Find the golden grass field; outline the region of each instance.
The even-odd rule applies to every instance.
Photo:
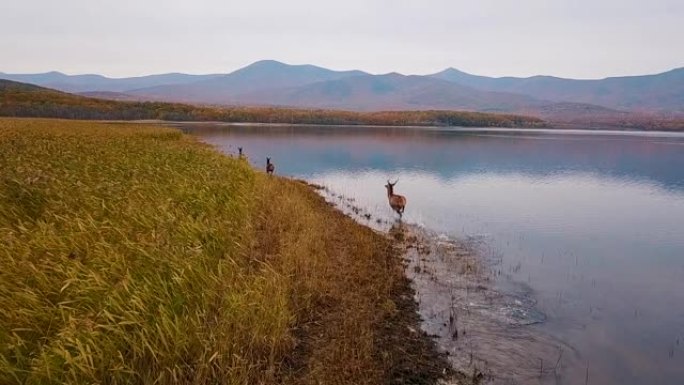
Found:
[[[357,224],[330,207],[305,184],[253,171],[246,162],[223,155],[172,128],[132,124],[30,119],[0,119],[0,384],[357,384],[434,383],[447,367],[425,336],[409,331],[419,329],[415,305],[397,252],[387,238]]]

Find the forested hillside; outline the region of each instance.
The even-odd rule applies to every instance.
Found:
[[[117,101],[84,97],[27,84],[4,80],[0,80],[0,116],[23,117],[42,117],[74,119],[122,120],[208,121],[299,124],[350,125],[426,125],[484,127],[545,127],[546,123],[538,118],[516,115],[453,111],[410,111],[360,112],[314,109],[299,109],[256,107],[223,107],[201,106],[174,103]]]

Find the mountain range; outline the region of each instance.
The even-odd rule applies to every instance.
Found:
[[[451,68],[430,76],[474,88],[487,91],[507,92],[528,95],[538,99],[559,102],[574,102],[592,104],[614,109],[644,111],[682,111],[684,107],[684,68],[675,69],[664,73],[653,75],[622,77],[613,77],[597,80],[584,80],[566,79],[549,76],[535,76],[527,78],[504,77],[496,78],[472,75],[455,69]]]
[[[176,73],[117,79],[96,75],[67,75],[56,72],[17,75],[0,73],[0,78],[22,82],[93,97],[121,100],[155,100],[210,105],[247,105],[337,109],[363,111],[394,110],[458,110],[528,114],[559,122],[600,122],[648,115],[684,117],[684,67],[659,74],[640,76],[614,77],[597,80],[581,80],[542,76],[525,78],[507,77],[496,78],[469,74],[452,68],[434,74],[421,76],[394,73],[375,75],[360,71],[335,71],[312,65],[291,65],[271,60],[263,60],[228,74],[191,75]]]

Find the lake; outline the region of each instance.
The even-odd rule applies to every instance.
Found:
[[[474,322],[491,326],[473,329],[452,345],[441,345],[454,356],[468,359],[454,359],[458,368],[468,371],[468,365],[480,365],[494,383],[629,384],[684,384],[684,134],[575,131],[411,128],[283,126],[183,124],[183,128],[225,152],[235,154],[240,146],[254,165],[263,170],[267,155],[276,164],[276,174],[300,178],[325,186],[336,195],[343,195],[364,211],[381,220],[394,223],[396,216],[388,206],[384,183],[398,179],[395,191],[408,199],[403,223],[416,225],[438,236],[469,243],[486,266],[494,289],[529,312],[530,322],[512,322],[506,318]]]

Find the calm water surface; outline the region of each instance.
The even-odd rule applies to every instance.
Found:
[[[303,178],[355,199],[355,204],[381,218],[394,221],[383,186],[387,179],[400,179],[395,190],[409,199],[403,220],[458,239],[477,239],[479,252],[490,268],[496,285],[501,291],[527,289],[545,322],[516,327],[558,342],[558,357],[531,345],[524,354],[510,355],[507,366],[497,368],[497,383],[630,384],[684,384],[684,135],[664,134],[565,133],[395,128],[217,126],[191,124],[183,127],[226,152],[235,154],[239,145],[257,167],[264,167],[266,155],[273,159],[278,174]],[[515,333],[490,336],[490,350],[507,349],[506,343],[514,344]],[[539,374],[541,361],[558,368],[553,375]]]

